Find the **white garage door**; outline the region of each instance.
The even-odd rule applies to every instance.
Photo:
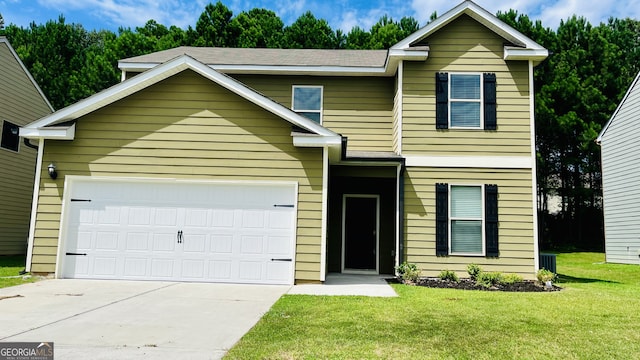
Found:
[[[176,181],[166,182],[74,179],[70,181],[64,212],[66,228],[63,233],[62,278],[88,278],[247,283],[293,284],[293,261],[297,196],[295,184],[253,183],[232,184],[228,183],[197,183]]]

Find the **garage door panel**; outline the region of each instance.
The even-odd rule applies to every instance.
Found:
[[[168,182],[122,181],[111,183],[107,181],[80,180],[71,182],[71,197],[84,200],[67,203],[68,218],[65,245],[66,252],[86,253],[86,256],[64,256],[61,269],[64,277],[160,280],[265,283],[290,284],[293,279],[293,261],[271,261],[275,259],[293,259],[295,224],[295,204],[295,185],[248,184],[244,185],[221,183],[201,184]]]

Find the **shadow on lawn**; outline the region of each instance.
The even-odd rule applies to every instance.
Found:
[[[557,283],[604,283],[619,284],[619,282],[615,281],[605,280],[601,279],[585,278],[575,277],[567,275],[562,274],[558,274],[558,279]]]

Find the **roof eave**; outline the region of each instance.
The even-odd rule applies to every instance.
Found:
[[[43,138],[41,139],[64,140],[74,140],[75,136],[75,124],[71,124],[73,125],[67,126],[48,127],[38,128],[27,128],[23,127],[19,129],[19,136],[25,138],[32,139],[36,139]]]
[[[540,62],[544,60],[548,57],[548,51],[543,48],[534,49],[526,48],[522,48],[510,46],[504,46],[504,60],[531,60],[535,62]]]

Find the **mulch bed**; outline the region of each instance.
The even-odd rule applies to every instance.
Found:
[[[518,283],[506,285],[500,284],[490,287],[486,287],[476,284],[476,282],[469,279],[462,279],[458,282],[448,281],[437,278],[421,278],[417,283],[407,283],[407,285],[420,286],[435,288],[442,288],[466,290],[497,291],[516,292],[549,292],[562,290],[562,288],[552,284],[552,289],[548,289],[536,281],[528,280]],[[388,282],[397,283],[402,283],[402,280],[395,278],[387,279]]]

